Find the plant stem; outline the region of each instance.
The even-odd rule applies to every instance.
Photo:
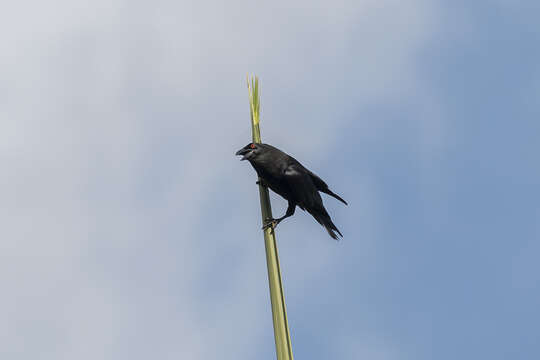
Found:
[[[271,226],[264,230],[264,237],[270,293],[277,360],[293,360],[292,347],[291,343],[284,296],[275,232]],[[251,78],[251,85],[248,77],[248,87],[252,125],[252,133],[253,143],[261,143],[259,123],[260,117],[260,101],[258,81],[258,77],[255,76]],[[266,219],[272,218],[272,213],[268,189],[260,184],[259,189],[262,219],[263,225]]]

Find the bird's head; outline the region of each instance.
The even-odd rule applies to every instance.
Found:
[[[240,156],[242,156],[241,161],[244,160],[249,160],[251,161],[255,159],[262,151],[262,147],[258,144],[254,143],[250,143],[238,151],[237,151],[235,155]]]

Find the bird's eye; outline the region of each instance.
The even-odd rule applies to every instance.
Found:
[[[255,144],[251,143],[253,144],[250,144],[250,148],[253,149],[255,149],[256,145],[255,147]]]

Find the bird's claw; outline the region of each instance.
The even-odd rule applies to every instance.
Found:
[[[279,222],[278,220],[271,218],[264,220],[264,226],[263,224],[262,230],[265,230],[269,228],[275,229]]]
[[[264,187],[268,187],[266,183],[262,180],[258,180],[257,182],[256,180],[256,184]]]

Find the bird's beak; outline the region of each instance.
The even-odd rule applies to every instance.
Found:
[[[237,151],[235,155],[238,156],[244,156],[240,159],[241,161],[246,160],[246,156],[245,156],[249,151],[250,150],[246,149],[243,148],[238,151]]]

